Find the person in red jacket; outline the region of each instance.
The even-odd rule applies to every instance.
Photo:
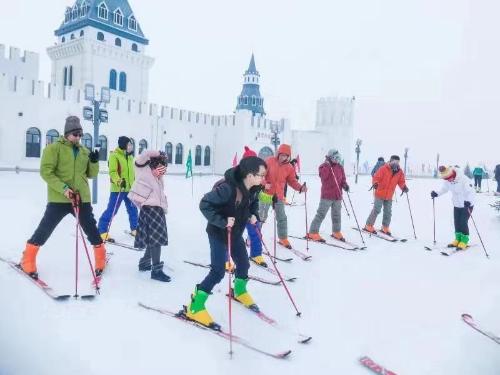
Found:
[[[326,242],[320,235],[319,231],[321,224],[331,207],[332,232],[331,237],[344,242],[345,240],[341,232],[341,216],[342,194],[342,188],[348,193],[349,190],[343,166],[341,164],[341,155],[337,150],[333,149],[328,151],[325,162],[319,166],[319,174],[321,181],[321,197],[318,209],[316,215],[311,224],[309,232],[307,235],[310,240],[321,242]]]
[[[378,215],[383,207],[382,233],[390,236],[391,234],[389,227],[392,215],[392,198],[394,194],[396,186],[399,186],[404,193],[410,191],[406,185],[404,173],[399,166],[400,160],[398,155],[391,156],[390,161],[380,168],[375,174],[372,179],[372,187],[375,191],[375,199],[373,208],[366,222],[364,229],[369,232],[375,233],[374,224]]]
[[[292,248],[288,239],[287,226],[287,218],[284,207],[284,188],[287,183],[290,186],[295,190],[300,192],[306,192],[307,188],[305,184],[302,185],[297,181],[294,167],[290,164],[291,150],[291,146],[286,144],[280,144],[277,155],[270,157],[266,160],[267,167],[267,173],[264,182],[265,190],[259,194],[259,204],[260,218],[263,223],[267,220],[268,211],[272,204],[273,198],[276,194],[277,201],[275,205],[275,210],[277,221],[277,230],[279,239],[278,243],[288,248]]]

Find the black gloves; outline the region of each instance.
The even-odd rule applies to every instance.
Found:
[[[350,190],[349,185],[345,184],[343,187],[343,190],[347,192],[351,191]]]
[[[90,162],[94,163],[98,162],[99,158],[99,152],[97,149],[91,152],[90,151],[89,158]]]
[[[466,208],[470,208],[471,206],[471,202],[467,201],[464,201],[464,207]]]
[[[438,193],[434,192],[436,191],[431,191],[431,195],[430,193],[432,199],[436,198],[437,196],[438,198]]]

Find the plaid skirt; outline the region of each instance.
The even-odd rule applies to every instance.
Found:
[[[145,249],[149,246],[164,246],[168,245],[168,234],[165,214],[163,208],[156,206],[143,206],[140,211],[138,222],[137,232],[134,243],[134,247],[141,249]]]

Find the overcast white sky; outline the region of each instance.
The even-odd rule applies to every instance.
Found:
[[[217,114],[232,113],[241,87],[243,74],[253,50],[261,77],[261,91],[265,99],[265,108],[271,118],[290,117],[295,128],[310,128],[314,126],[316,100],[324,95],[356,96],[355,134],[364,140],[362,160],[399,153],[407,146],[413,162],[434,162],[437,151],[441,153],[442,161],[451,163],[476,162],[500,163],[499,139],[500,35],[500,2],[493,0],[259,0],[248,1],[228,0],[185,0],[179,1],[129,0],[150,43],[147,53],[157,59],[151,73],[151,102]],[[73,0],[17,0],[13,2],[1,0],[4,18],[0,24],[0,43],[41,53],[41,80],[50,80],[50,63],[44,49],[54,43],[53,31],[62,21],[65,7],[73,4]]]

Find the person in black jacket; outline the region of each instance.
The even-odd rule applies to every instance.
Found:
[[[225,272],[225,263],[227,258],[228,232],[231,232],[231,257],[235,264],[234,297],[248,308],[258,311],[258,308],[246,288],[248,277],[248,270],[250,266],[246,247],[242,235],[247,222],[256,225],[259,220],[258,209],[258,193],[267,169],[266,163],[255,155],[241,160],[239,165],[226,171],[224,178],[216,183],[211,191],[204,195],[199,206],[202,213],[208,221],[206,229],[209,241],[211,253],[211,270],[202,282],[197,284],[189,305],[184,311],[185,317],[203,325],[215,329],[221,328],[214,321],[206,309],[205,303],[214,286],[224,278]]]

